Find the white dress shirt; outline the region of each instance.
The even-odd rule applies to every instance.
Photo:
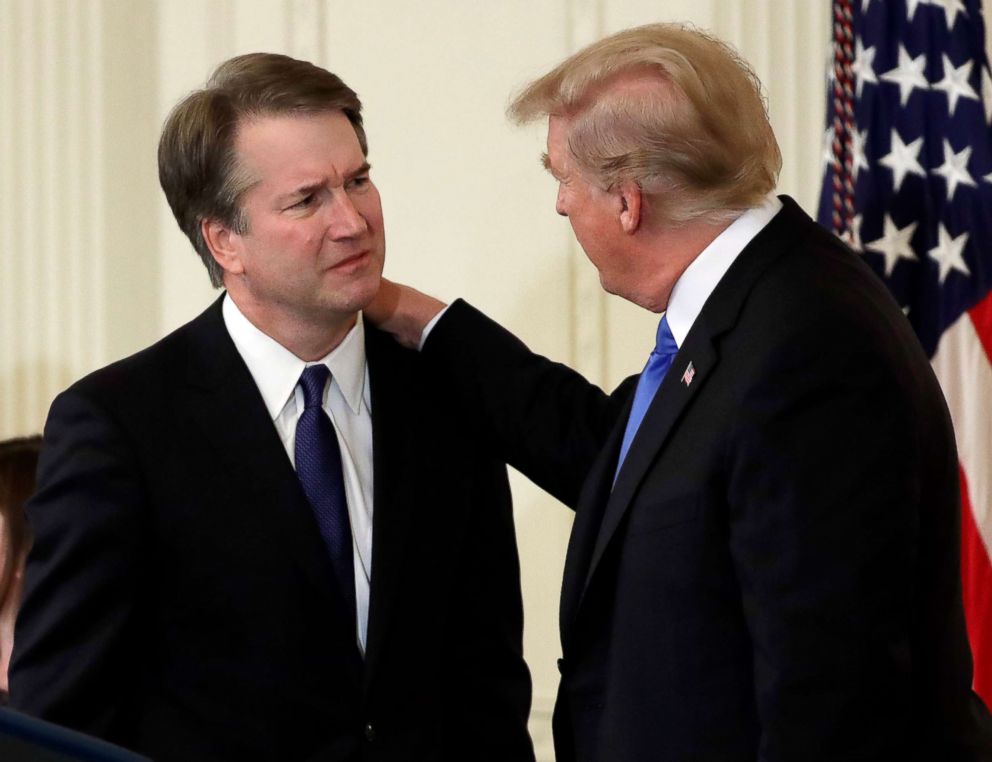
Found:
[[[295,442],[296,424],[304,408],[304,398],[298,382],[305,366],[325,364],[331,372],[331,380],[325,391],[323,407],[333,424],[340,447],[345,489],[353,540],[357,616],[356,629],[357,644],[364,655],[366,645],[371,571],[373,500],[373,465],[372,426],[368,369],[365,354],[363,320],[360,312],[354,326],[336,348],[317,362],[305,362],[253,325],[243,314],[228,294],[222,304],[223,319],[236,348],[246,364],[259,390],[288,456],[295,469]]]
[[[688,333],[710,295],[739,254],[782,208],[782,203],[775,195],[769,195],[761,205],[745,211],[710,243],[690,264],[675,283],[670,296],[667,310],[668,324],[677,345],[681,347]]]

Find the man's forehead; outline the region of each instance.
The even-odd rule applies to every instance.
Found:
[[[541,155],[542,165],[553,174],[563,172],[570,166],[568,143],[568,131],[570,127],[570,121],[565,117],[551,115],[548,122],[547,151]]]
[[[299,158],[305,158],[311,148],[330,145],[336,150],[346,152],[352,149],[356,156],[356,161],[364,161],[364,156],[354,127],[341,110],[302,114],[263,114],[250,117],[241,121],[238,126],[234,141],[234,148],[242,159],[252,157],[256,163],[267,164],[283,161],[287,153],[299,154]]]
[[[337,123],[336,127],[343,127],[347,122],[349,133],[357,135],[347,116],[339,109],[328,109],[327,111],[307,112],[286,112],[246,114],[238,120],[235,136],[236,144],[244,139],[245,135],[258,134],[271,134],[274,138],[279,138],[282,131],[286,128],[292,129],[305,126],[322,121],[330,123]]]
[[[370,167],[362,150],[353,126],[341,110],[309,114],[277,114],[256,116],[240,125],[235,142],[238,169],[250,179],[250,189],[257,193],[281,197],[299,193],[328,184],[339,184],[367,171]]]

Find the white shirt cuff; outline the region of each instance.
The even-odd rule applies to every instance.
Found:
[[[447,305],[430,320],[421,333],[420,340],[418,346],[418,351],[422,351],[423,347],[431,332],[436,324],[451,306]]]

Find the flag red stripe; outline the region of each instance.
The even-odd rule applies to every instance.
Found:
[[[988,706],[992,706],[992,594],[992,567],[983,541],[976,526],[967,488],[967,475],[960,469],[962,492],[962,548],[961,563],[964,604],[968,634],[975,663],[974,688]]]
[[[988,360],[992,365],[992,290],[986,297],[968,312],[975,327],[976,332],[981,342]]]

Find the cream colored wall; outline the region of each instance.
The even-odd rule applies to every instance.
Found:
[[[690,20],[736,43],[765,82],[785,161],[780,187],[813,211],[819,184],[825,65],[830,33],[828,0],[424,0],[44,0],[0,0],[0,437],[39,430],[52,395],[83,373],[140,348],[192,317],[215,297],[200,263],[177,229],[155,183],[155,143],[165,113],[186,91],[201,84],[214,65],[232,54],[263,49],[309,58],[337,72],[358,90],[365,104],[374,176],[382,194],[387,223],[387,274],[447,297],[467,296],[541,351],[576,367],[608,387],[638,369],[653,337],[655,317],[604,295],[564,221],[553,213],[554,184],[539,168],[542,128],[514,129],[502,116],[510,93],[579,46],[622,27],[657,20]],[[536,682],[532,730],[541,760],[550,760],[550,714],[557,681],[557,600],[571,514],[516,474],[513,480],[524,579],[527,657]]]

